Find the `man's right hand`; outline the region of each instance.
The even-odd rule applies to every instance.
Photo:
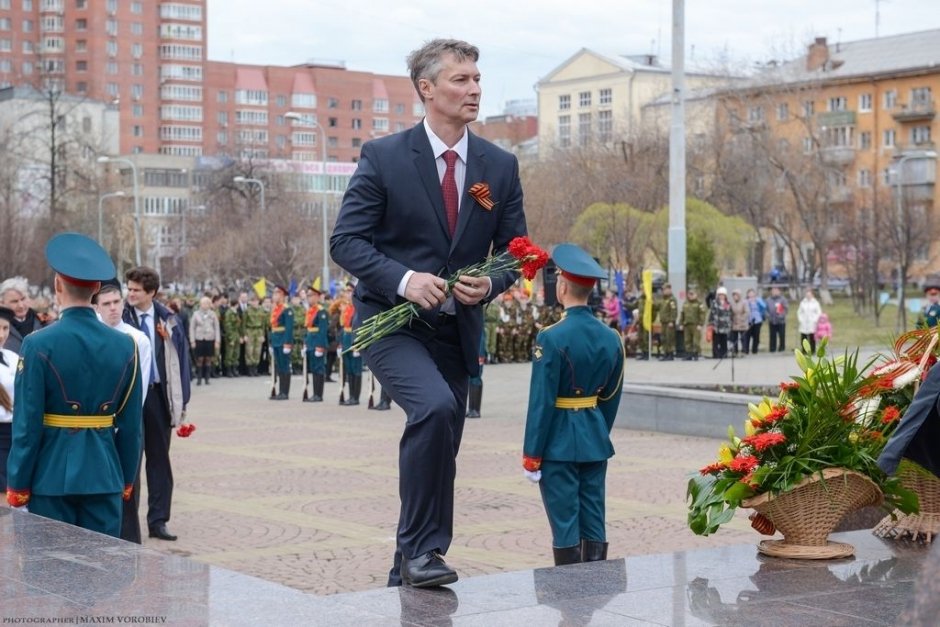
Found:
[[[432,274],[415,272],[409,279],[405,288],[405,299],[415,303],[424,309],[432,309],[446,301],[447,280]]]

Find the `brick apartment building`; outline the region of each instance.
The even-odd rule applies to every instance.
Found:
[[[379,75],[347,70],[341,65],[254,66],[207,60],[207,6],[203,0],[160,2],[116,0],[0,0],[0,87],[52,82],[68,93],[120,106],[120,153],[127,154],[144,153],[191,157],[220,154],[319,161],[323,157],[321,126],[326,137],[327,161],[356,162],[362,142],[413,125],[424,113],[408,77]]]

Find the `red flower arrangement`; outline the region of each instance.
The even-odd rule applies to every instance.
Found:
[[[188,437],[196,430],[196,426],[191,423],[183,423],[177,428],[176,432],[178,436],[184,438]]]
[[[540,269],[545,266],[549,258],[548,253],[533,243],[528,237],[520,236],[510,241],[506,251],[489,257],[482,262],[462,268],[454,273],[447,281],[447,291],[451,290],[461,276],[479,277],[500,274],[507,272],[520,272],[527,280],[532,280]],[[365,320],[357,330],[355,343],[344,349],[343,353],[361,351],[383,338],[403,327],[418,317],[418,306],[414,303],[406,301]]]

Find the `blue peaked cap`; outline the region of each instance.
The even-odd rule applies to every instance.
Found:
[[[53,236],[48,242],[45,249],[45,254],[47,262],[54,271],[69,278],[84,281],[103,281],[114,278],[116,274],[116,269],[107,252],[94,240],[82,234],[65,232]]]
[[[607,272],[585,251],[577,245],[570,243],[564,243],[556,246],[552,253],[552,258],[558,269],[573,275],[590,279],[602,279],[607,277]]]

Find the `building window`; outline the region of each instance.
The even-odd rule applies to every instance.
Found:
[[[911,99],[910,106],[913,108],[927,106],[932,104],[931,87],[919,87],[911,89]]]
[[[277,95],[276,98],[276,106],[279,108],[283,108],[287,106],[287,99],[285,95]]]
[[[12,26],[12,19],[5,17],[0,19],[0,30],[7,31],[11,30]]]
[[[812,137],[804,137],[802,142],[803,146],[803,150],[804,154],[809,154],[813,152],[814,148],[814,141]]]
[[[291,101],[292,107],[301,108],[316,108],[317,104],[317,99],[315,94],[307,93],[294,93],[291,97]]]
[[[142,126],[138,125],[134,125],[132,133],[134,137],[142,137],[143,135],[143,130]]]
[[[896,134],[894,129],[890,129],[883,131],[883,147],[888,148],[894,147],[895,143]]]
[[[560,147],[569,147],[571,144],[571,120],[570,115],[564,115],[558,117],[558,139]]]
[[[338,118],[334,117],[330,117],[329,119],[328,117],[328,126],[332,128],[334,128],[338,126]]]
[[[228,133],[225,131],[218,131],[216,138],[217,144],[224,146],[228,143]]]
[[[871,148],[872,142],[872,135],[870,131],[862,131],[859,136],[859,148],[863,150],[867,150]]]
[[[110,36],[117,36],[118,32],[118,25],[116,19],[109,18],[106,22],[106,33]]]
[[[137,104],[132,105],[132,117],[143,117],[144,112],[143,105]]]
[[[106,49],[108,56],[112,57],[117,56],[118,50],[118,46],[116,41],[107,41],[106,44]]]
[[[849,147],[853,146],[852,133],[853,127],[849,126],[843,126],[830,128],[825,131],[826,146]]]
[[[389,122],[387,118],[373,118],[372,122],[372,126],[373,130],[387,132],[389,127]]]
[[[83,72],[87,71],[87,61],[84,60],[80,60],[76,62],[76,71],[81,72]]]
[[[860,112],[870,112],[872,109],[872,101],[873,103],[872,95],[869,93],[859,94],[859,102],[858,107]]]
[[[32,32],[33,30],[33,24],[32,20],[23,20],[22,25],[24,33],[25,32]]]
[[[387,99],[375,99],[373,102],[373,113],[387,113],[389,109],[389,103]]]
[[[585,91],[583,92],[579,92],[579,107],[591,107],[591,91]]]
[[[331,97],[327,99],[329,100],[327,105],[329,109],[335,109],[339,107],[339,103],[338,99]]]
[[[353,148],[357,148],[361,147],[362,140],[358,137],[354,137],[351,141],[351,145]]]
[[[351,128],[355,130],[361,129],[362,127],[362,120],[359,118],[353,118],[352,120],[352,124]]]
[[[87,93],[88,85],[87,87],[87,82],[84,81],[80,81],[76,83],[76,90],[77,92],[82,94]]]
[[[132,97],[134,100],[138,100],[142,98],[143,94],[143,85],[139,84],[133,84],[132,87]]]
[[[563,111],[566,110],[570,110],[571,106],[571,97],[569,94],[559,95],[559,104],[558,108]]]
[[[142,44],[138,43],[132,43],[132,56],[136,59],[140,59],[142,56]]]
[[[22,73],[25,75],[31,75],[33,72],[33,63],[25,60],[22,64]]]
[[[871,187],[872,183],[872,174],[871,170],[866,169],[862,169],[858,171],[858,186],[864,188]]]
[[[783,122],[788,120],[789,116],[789,110],[788,103],[779,103],[776,108],[776,115],[777,121]]]
[[[142,2],[138,1],[133,1],[135,2],[131,2],[131,13],[136,14],[142,14]]]
[[[75,51],[79,53],[87,52],[87,40],[76,40],[75,45]]]
[[[22,7],[23,11],[32,11],[33,9],[33,1],[31,0],[22,0]]]
[[[929,143],[931,139],[931,127],[928,125],[914,126],[910,131],[911,143],[916,145]]]
[[[228,101],[228,95],[227,91],[225,91],[221,90],[217,92],[217,102],[220,103],[227,103]]]
[[[131,31],[133,35],[138,36],[143,35],[143,24],[140,22],[133,22],[131,26]]]
[[[86,9],[87,7],[87,0],[75,0],[75,8],[78,9]]]
[[[397,103],[395,106],[395,114],[398,115],[404,115],[406,109],[405,105],[401,103]]]
[[[842,111],[847,111],[847,97],[833,97],[828,99],[827,110],[831,112]]]
[[[805,101],[802,103],[803,117],[808,118],[812,117],[815,112],[815,105],[813,101]]]
[[[612,88],[604,88],[599,90],[599,105],[608,105],[612,104]]]
[[[118,75],[118,63],[112,60],[107,62],[106,69],[106,73],[109,75]]]
[[[34,51],[34,45],[32,41],[28,40],[24,40],[22,43],[23,54],[32,54]]]
[[[613,131],[613,118],[612,111],[608,110],[603,110],[598,112],[598,137],[600,142],[604,143],[608,143],[612,141]]]
[[[892,109],[896,107],[897,101],[897,90],[889,90],[884,93],[884,109]]]
[[[752,123],[758,123],[763,121],[765,116],[764,113],[764,107],[759,105],[757,106],[750,106],[748,109],[748,121]]]
[[[592,132],[592,117],[590,113],[580,113],[578,117],[578,139],[580,147],[586,146],[590,143]]]
[[[351,109],[354,111],[361,111],[362,109],[362,100],[357,99],[353,99],[351,102]]]

